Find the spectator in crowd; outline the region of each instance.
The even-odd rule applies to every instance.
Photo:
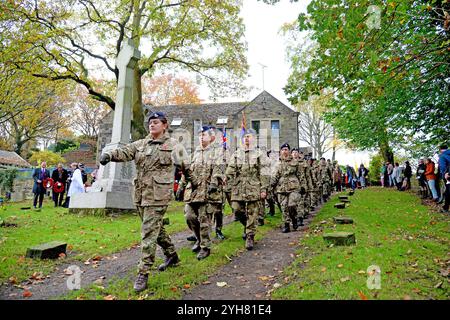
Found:
[[[46,168],[47,166],[45,160],[43,163],[42,161],[40,168],[38,168],[34,169],[32,176],[34,181],[33,189],[34,197],[33,206],[35,210],[37,205],[38,199],[39,201],[39,208],[42,208],[43,199],[46,192],[46,186],[44,186],[44,181],[45,179],[50,178],[50,173],[48,169]]]
[[[342,171],[337,161],[334,161],[333,176],[334,184],[336,192],[338,192],[342,191]]]
[[[416,173],[416,178],[418,181],[420,188],[420,194],[422,199],[423,199],[427,198],[428,190],[427,179],[426,181],[425,174],[426,166],[423,159],[419,159],[419,161]]]
[[[349,187],[353,190],[356,188],[356,173],[354,169],[349,165],[347,165],[346,170],[346,171],[348,182]]]
[[[66,191],[65,187],[67,182],[68,174],[67,170],[63,168],[63,166],[60,162],[52,173],[52,178],[54,182],[53,191],[53,200],[55,204],[55,207],[60,206],[62,206],[63,199]]]
[[[387,169],[386,164],[383,163],[383,164],[380,171],[380,178],[381,186],[384,187],[387,185],[386,178]]]
[[[99,167],[100,166],[96,165],[96,169],[93,170],[91,174],[92,180],[92,184],[97,180],[98,176]]]
[[[441,208],[441,212],[445,213],[449,213],[450,199],[450,165],[448,165],[446,170],[444,173],[444,182],[445,186],[444,197],[444,205],[442,209]]]
[[[85,186],[88,180],[88,176],[86,172],[85,171],[85,165],[83,163],[79,163],[78,166],[79,170],[80,168],[83,184]]]
[[[433,161],[429,158],[425,161],[426,168],[425,171],[425,178],[427,182],[430,189],[432,195],[433,201],[438,202],[439,198],[438,193],[436,187],[436,182],[437,178],[435,172],[435,165]]]
[[[401,190],[402,191],[409,190],[411,187],[411,185],[412,169],[409,162],[410,161],[405,161],[405,165],[404,176],[403,184]]]
[[[439,149],[440,149],[439,160],[438,164],[439,166],[439,178],[443,181],[441,190],[441,197],[440,202],[441,204],[444,200],[444,196],[446,187],[446,184],[445,173],[450,166],[450,150],[449,150],[447,145],[441,145]]]
[[[358,175],[360,183],[362,188],[365,188],[366,186],[366,182],[368,177],[369,171],[367,168],[365,168],[364,164],[361,164],[358,170]]]
[[[393,173],[394,167],[390,162],[387,162],[386,165],[387,169],[388,183],[387,187],[393,187],[394,185]],[[386,185],[386,180],[385,183]]]
[[[399,190],[401,189],[402,181],[402,168],[400,167],[398,162],[396,163],[395,163],[392,175],[392,179],[394,184],[397,188]]]

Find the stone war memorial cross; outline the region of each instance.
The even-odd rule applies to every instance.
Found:
[[[135,167],[134,162],[119,163],[111,162],[104,166],[100,166],[99,170],[98,179],[85,193],[76,194],[71,197],[69,207],[69,212],[76,213],[82,213],[114,215],[129,211],[136,210],[132,197],[134,187],[132,181],[135,175]],[[103,152],[123,146],[130,143],[131,131],[132,107],[132,96],[134,85],[134,69],[140,57],[140,52],[134,45],[132,39],[126,39],[123,44],[119,53],[116,59],[116,65],[119,70],[116,99],[116,106],[114,112],[114,117],[111,142],[104,147]]]

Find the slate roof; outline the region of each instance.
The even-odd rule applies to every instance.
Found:
[[[26,168],[32,167],[30,163],[29,163],[21,157],[16,153],[10,151],[0,150],[0,164],[15,166],[20,167],[28,167]]]

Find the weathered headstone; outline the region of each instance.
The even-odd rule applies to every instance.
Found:
[[[100,166],[98,174],[99,179],[94,184],[86,193],[76,194],[71,197],[69,206],[70,212],[79,213],[91,213],[98,214],[102,212],[106,214],[118,214],[124,212],[136,210],[132,197],[134,187],[132,181],[135,175],[135,167],[134,162],[116,163],[118,162],[111,162],[104,166]],[[134,84],[134,69],[140,57],[140,53],[138,49],[134,47],[133,41],[129,39],[124,41],[122,47],[116,60],[116,65],[119,71],[119,74],[111,142],[105,146],[104,151],[112,150],[130,143],[131,133],[132,103],[132,96]]]
[[[346,199],[342,199],[341,202],[344,203],[350,203],[350,200]]]
[[[356,242],[355,234],[350,232],[334,232],[330,233],[323,234],[323,238],[327,244],[339,245],[348,246],[352,244],[355,244]]]
[[[340,209],[344,209],[345,207],[345,203],[337,203],[333,206],[336,208]]]
[[[27,249],[26,256],[27,258],[42,259],[55,259],[59,257],[63,252],[65,255],[67,244],[59,241],[54,241],[52,242],[46,243],[33,247]]]
[[[347,199],[348,199],[348,196],[344,195],[340,195],[339,198],[340,200]]]
[[[351,224],[353,223],[353,219],[350,217],[342,216],[338,216],[340,217],[334,217],[333,219],[335,223],[342,224]]]

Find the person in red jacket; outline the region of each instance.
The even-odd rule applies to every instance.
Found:
[[[436,187],[436,181],[437,177],[435,173],[435,165],[433,161],[429,158],[425,161],[426,166],[425,175],[426,179],[431,192],[432,193],[433,201],[438,202],[439,198]]]

